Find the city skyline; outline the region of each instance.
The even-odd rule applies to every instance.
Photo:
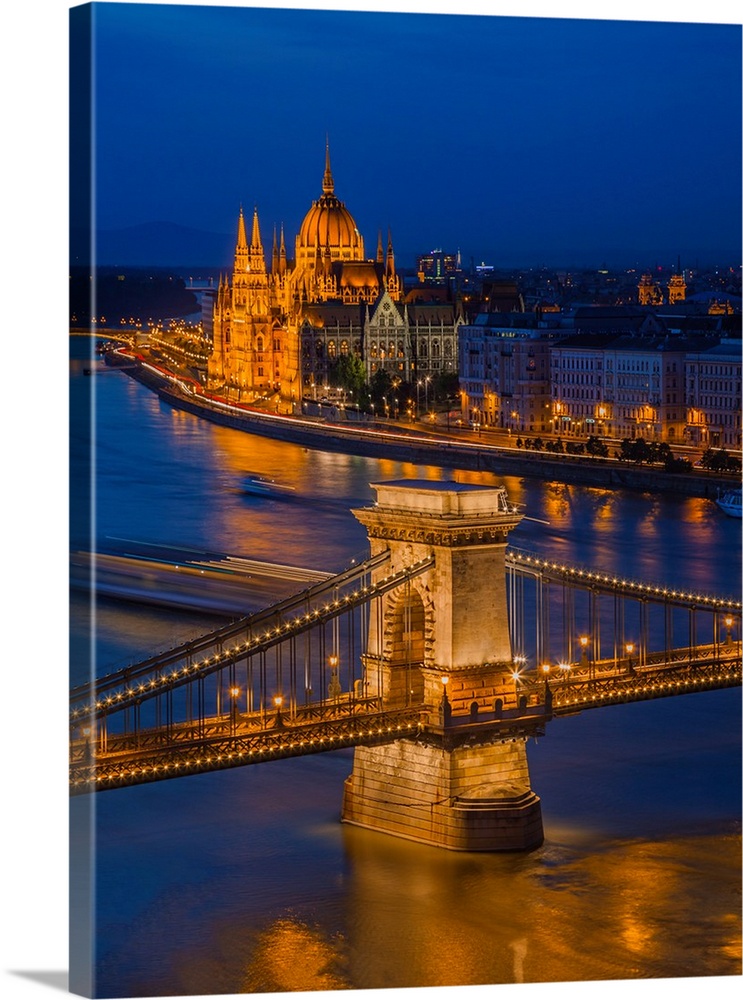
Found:
[[[310,201],[320,196],[326,141],[329,145],[338,196],[348,205],[369,248],[389,229],[402,266],[435,247],[462,252],[463,262],[500,265],[607,266],[736,263],[740,255],[740,27],[722,24],[636,22],[298,9],[102,4],[96,20],[100,67],[96,91],[97,229],[107,231],[164,222],[225,237],[225,265],[231,259],[238,212],[258,210],[264,246],[270,247],[273,228],[284,227],[289,249]]]

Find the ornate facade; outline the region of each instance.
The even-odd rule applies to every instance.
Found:
[[[324,372],[334,359],[345,352],[363,356],[363,312],[383,295],[396,302],[402,295],[402,281],[396,273],[391,235],[385,248],[380,237],[375,260],[366,259],[363,239],[350,212],[336,195],[327,147],[321,194],[308,211],[296,236],[293,261],[288,258],[282,227],[279,240],[274,232],[271,265],[268,270],[256,209],[248,241],[246,221],[240,210],[232,278],[220,280],[213,312],[213,350],[208,367],[208,386],[246,400],[268,397],[291,404],[303,393],[303,357],[319,357]],[[305,364],[305,382],[312,382],[313,369]]]
[[[375,258],[365,258],[364,241],[350,212],[336,194],[327,146],[321,196],[311,205],[296,236],[293,260],[288,258],[283,229],[278,237],[274,230],[270,269],[267,265],[256,210],[253,215],[249,240],[245,217],[240,210],[232,277],[220,279],[213,311],[213,352],[207,369],[210,388],[247,401],[270,397],[276,406],[290,411],[303,395],[314,395],[331,382],[335,362],[346,354],[363,360],[368,380],[381,368],[404,382],[448,372],[457,373],[457,329],[464,319],[460,305],[431,290],[421,302],[413,294],[405,298],[402,279],[397,273],[391,233],[384,242],[380,231]]]

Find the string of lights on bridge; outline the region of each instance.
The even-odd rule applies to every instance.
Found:
[[[432,564],[434,558],[429,556],[374,583],[364,586],[264,631],[259,635],[249,637],[243,642],[198,661],[150,678],[134,687],[130,686],[93,703],[71,709],[70,718],[72,724],[96,712],[123,708],[128,700],[155,693],[173,684],[177,681],[195,677],[202,672],[210,672],[231,661],[246,655],[254,655],[264,648],[332,618],[352,609],[360,602],[366,602],[422,572]]]
[[[731,685],[739,684],[741,679],[741,668],[732,667],[725,672],[709,675],[688,677],[671,681],[660,681],[606,690],[600,692],[592,691],[587,696],[569,692],[569,680],[562,689],[553,689],[554,708],[564,707],[569,708],[579,707],[583,709],[593,707],[591,703],[603,703],[647,698],[649,694],[655,693],[659,697],[671,695],[683,689],[717,686],[727,682]]]
[[[378,738],[385,740],[420,728],[420,712],[418,708],[413,713],[406,711],[410,718],[392,724],[382,725],[369,724],[369,720],[359,721],[360,725],[350,731],[323,733],[313,736],[304,736],[283,729],[272,733],[263,732],[255,736],[265,745],[212,754],[190,756],[183,760],[134,766],[123,763],[110,765],[107,771],[87,776],[76,776],[71,783],[71,792],[83,791],[93,783],[99,788],[103,786],[114,787],[116,783],[131,783],[132,779],[142,782],[156,779],[167,772],[184,773],[194,773],[207,769],[235,766],[247,762],[252,758],[261,759],[291,756],[314,750],[320,752],[330,748]],[[241,742],[241,737],[231,737],[230,742]],[[272,737],[272,742],[266,743]]]
[[[653,584],[646,584],[586,569],[571,566],[547,560],[527,552],[509,547],[507,551],[506,562],[511,564],[514,568],[526,564],[542,572],[551,571],[576,580],[593,582],[616,588],[620,587],[637,596],[663,597],[707,607],[712,610],[728,610],[740,613],[743,606],[741,601],[672,589]]]

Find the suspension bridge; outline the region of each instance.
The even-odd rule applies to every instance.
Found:
[[[370,557],[258,612],[237,619],[205,635],[71,690],[70,792],[78,795],[354,746],[354,772],[346,783],[342,818],[349,822],[457,850],[526,849],[541,842],[541,811],[529,780],[524,745],[554,718],[598,707],[737,686],[741,683],[741,601],[686,591],[547,560],[507,545],[507,536],[523,517],[502,489],[423,481],[376,484],[377,504],[353,512],[369,533]]]

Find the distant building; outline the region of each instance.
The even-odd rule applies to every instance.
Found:
[[[741,374],[740,341],[726,341],[718,347],[700,338],[593,335],[582,335],[564,340],[551,348],[552,412],[554,432],[567,436],[583,437],[592,433],[617,439],[632,438],[678,443],[740,448]]]
[[[549,341],[542,330],[537,329],[535,317],[520,317],[481,313],[472,324],[463,325],[459,331],[459,375],[463,417],[473,424],[519,432],[543,433],[549,431],[550,403],[549,360]],[[509,321],[520,321],[521,325],[510,325]]]
[[[685,436],[689,443],[705,447],[741,449],[741,339],[723,339],[720,343],[704,350],[687,353],[684,366],[685,382],[686,423]]]
[[[671,305],[685,301],[686,295],[686,284],[682,273],[676,273],[670,277],[668,288],[668,303]]]
[[[655,306],[663,304],[663,293],[659,284],[655,282],[649,273],[645,273],[641,277],[638,287],[638,301],[640,305],[647,306]]]
[[[440,285],[448,283],[449,279],[454,277],[461,272],[461,256],[458,250],[456,254],[446,253],[441,249],[435,249],[417,258],[417,274],[420,284],[431,284]]]

